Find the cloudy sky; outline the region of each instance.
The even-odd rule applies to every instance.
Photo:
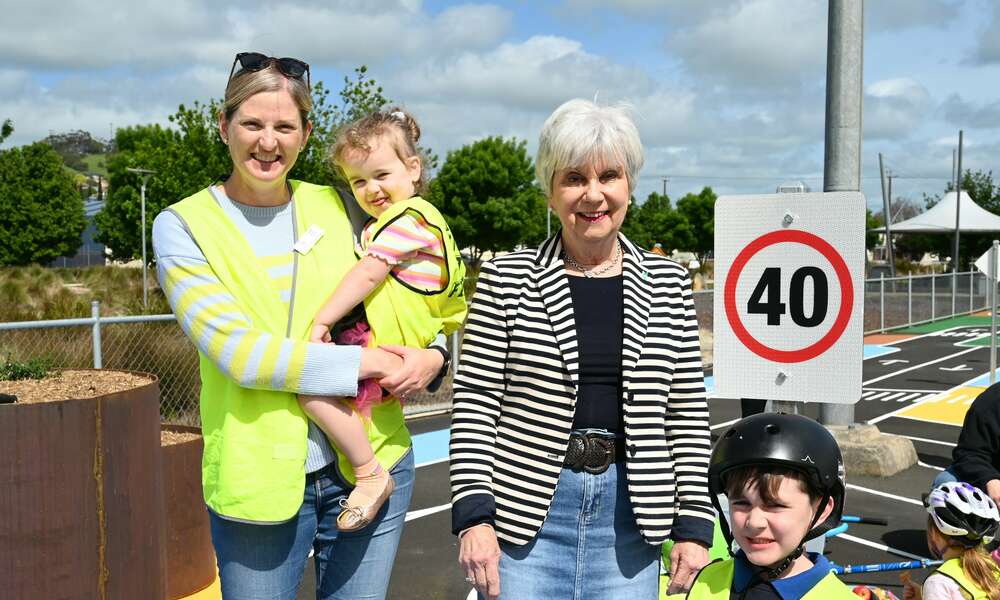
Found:
[[[114,127],[165,121],[179,104],[221,96],[235,52],[249,50],[301,58],[313,65],[313,77],[337,91],[345,73],[364,63],[389,96],[407,106],[422,122],[426,143],[440,155],[487,135],[524,137],[533,153],[541,123],[559,103],[574,96],[632,103],[648,156],[636,196],[662,189],[664,176],[671,197],[709,185],[723,193],[770,193],[782,180],[803,179],[815,190],[822,190],[827,1],[817,0],[506,0],[490,3],[463,3],[440,0],[319,0],[216,2],[193,0],[0,1],[0,119],[12,118],[16,131],[4,146],[26,144],[52,133],[82,128],[106,139]],[[965,131],[964,167],[1000,171],[1000,0],[868,0],[865,17],[863,188],[873,209],[881,207],[877,154],[882,152],[895,175],[894,193],[914,198],[941,191],[950,174],[959,128]]]

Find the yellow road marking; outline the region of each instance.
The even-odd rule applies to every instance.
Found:
[[[966,412],[974,399],[986,389],[983,387],[963,386],[948,391],[908,407],[896,415],[896,416],[917,418],[923,420],[939,422],[959,426],[963,424]]]

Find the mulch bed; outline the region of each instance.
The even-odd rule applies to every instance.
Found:
[[[16,404],[38,403],[91,398],[135,388],[150,383],[152,379],[142,376],[119,371],[89,370],[62,370],[51,374],[43,379],[33,379],[9,381],[0,381],[0,393],[17,396]]]
[[[189,432],[178,432],[165,430],[161,430],[161,446],[169,446],[184,443],[202,437],[198,434]]]

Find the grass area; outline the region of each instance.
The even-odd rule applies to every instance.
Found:
[[[103,317],[148,314],[167,314],[171,311],[156,281],[154,271],[149,274],[149,308],[142,310],[142,269],[119,267],[84,268],[45,268],[34,266],[18,268],[0,268],[0,322],[30,321],[90,317],[91,300],[99,300]],[[197,352],[175,321],[151,323],[106,324],[101,327],[102,367],[152,373],[158,376],[161,395],[161,414],[166,422],[197,424],[197,400],[200,387]],[[72,326],[0,330],[0,379],[6,369],[18,373],[40,365],[47,365],[53,368],[92,368],[94,364],[94,343],[91,326]]]
[[[82,161],[86,166],[86,173],[96,173],[107,179],[108,174],[105,154],[89,154],[82,157]]]
[[[990,326],[991,320],[989,316],[976,316],[966,315],[936,321],[904,329],[895,330],[891,333],[912,334],[922,334],[931,333],[959,326]]]
[[[101,304],[101,314],[106,316],[117,315],[162,314],[169,313],[170,309],[155,279],[155,272],[149,273],[149,308],[144,310],[142,304],[142,269],[115,267],[93,268],[46,268],[32,265],[32,267],[0,268],[0,322],[59,319],[87,317],[91,316],[91,300],[98,300]]]

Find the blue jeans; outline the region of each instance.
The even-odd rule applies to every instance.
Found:
[[[931,487],[932,490],[937,487],[945,483],[955,482],[959,481],[957,477],[951,469],[951,467],[949,467],[939,473],[938,474],[933,481]]]
[[[297,516],[288,522],[275,525],[248,524],[224,519],[209,510],[212,538],[217,558],[224,600],[295,600],[310,550],[314,550],[317,587],[316,598],[320,600],[379,600],[384,599],[413,489],[414,463],[412,452],[408,452],[391,471],[396,483],[395,491],[382,508],[375,522],[356,532],[340,533],[335,521],[341,510],[339,503],[353,489],[339,476],[335,462],[307,478],[302,506]]]
[[[604,600],[615,598],[642,600],[657,598],[660,546],[647,545],[638,530],[628,494],[624,463],[615,463],[599,475],[563,468],[556,491],[542,527],[534,539],[523,547],[501,542],[500,583],[501,599]]]

